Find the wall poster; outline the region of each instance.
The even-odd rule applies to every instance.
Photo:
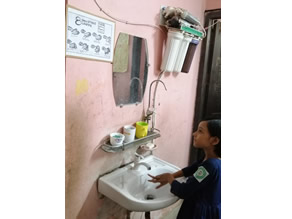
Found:
[[[100,60],[105,61],[112,62],[113,58],[115,27],[115,23],[112,21],[92,15],[69,6],[67,8],[66,31],[66,56],[71,56],[89,59]]]

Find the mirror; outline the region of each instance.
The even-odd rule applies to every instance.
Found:
[[[113,87],[115,102],[117,106],[121,106],[131,104],[137,104],[142,102],[143,97],[146,85],[148,73],[148,58],[147,43],[146,39],[124,33],[120,33],[117,40],[114,53],[113,64]]]

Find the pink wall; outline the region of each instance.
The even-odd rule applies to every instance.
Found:
[[[66,215],[66,219],[82,218],[87,219],[120,218],[126,211],[108,199],[99,199],[96,186],[96,179],[102,174],[124,163],[132,161],[134,151],[130,149],[124,152],[115,154],[106,153],[98,148],[102,139],[112,132],[119,130],[123,125],[132,124],[142,118],[143,112],[147,108],[149,87],[150,83],[158,77],[163,47],[166,37],[162,32],[154,28],[128,25],[116,22],[116,30],[115,41],[120,31],[142,37],[147,39],[150,65],[147,85],[144,98],[144,104],[126,106],[122,108],[115,106],[112,84],[112,64],[110,63],[72,58],[66,58]],[[161,78],[165,83],[168,89],[166,92],[160,84],[158,88],[156,101],[157,107],[156,128],[161,129],[161,137],[155,141],[159,148],[153,154],[180,167],[186,166],[188,162],[189,148],[191,143],[199,60],[201,45],[195,55],[190,72],[186,74],[179,74],[167,73]],[[131,0],[106,0],[98,1],[105,11],[115,17],[137,23],[158,24],[160,5],[175,6],[184,8],[197,17],[203,22],[203,18],[206,5],[205,0],[183,0],[170,0],[166,1],[158,0],[141,1]],[[93,0],[68,0],[68,4],[101,17],[108,18],[98,9]],[[159,210],[155,215],[160,215]]]
[[[221,0],[206,0],[206,10],[219,9],[221,8]]]

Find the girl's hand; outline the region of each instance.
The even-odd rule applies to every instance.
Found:
[[[163,173],[165,174],[161,174],[156,176],[151,176],[153,175],[147,174],[153,179],[147,181],[155,183],[159,183],[161,184],[156,187],[156,189],[157,189],[167,184],[168,183],[172,183],[174,179],[173,175],[169,173]]]

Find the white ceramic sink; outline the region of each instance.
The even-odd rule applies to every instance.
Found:
[[[116,170],[99,178],[98,184],[98,188],[99,192],[106,196],[115,202],[127,209],[133,211],[137,211],[144,212],[156,210],[167,207],[177,201],[178,197],[174,196],[170,191],[170,185],[168,184],[158,189],[154,188],[160,184],[156,183],[152,183],[147,181],[151,178],[146,174],[156,175],[168,172],[172,173],[177,171],[181,169],[173,165],[156,157],[151,155],[140,161],[141,162],[147,163],[151,166],[151,170],[147,170],[146,166],[140,165],[137,170],[133,170],[132,168],[134,164],[132,163],[122,168]]]

